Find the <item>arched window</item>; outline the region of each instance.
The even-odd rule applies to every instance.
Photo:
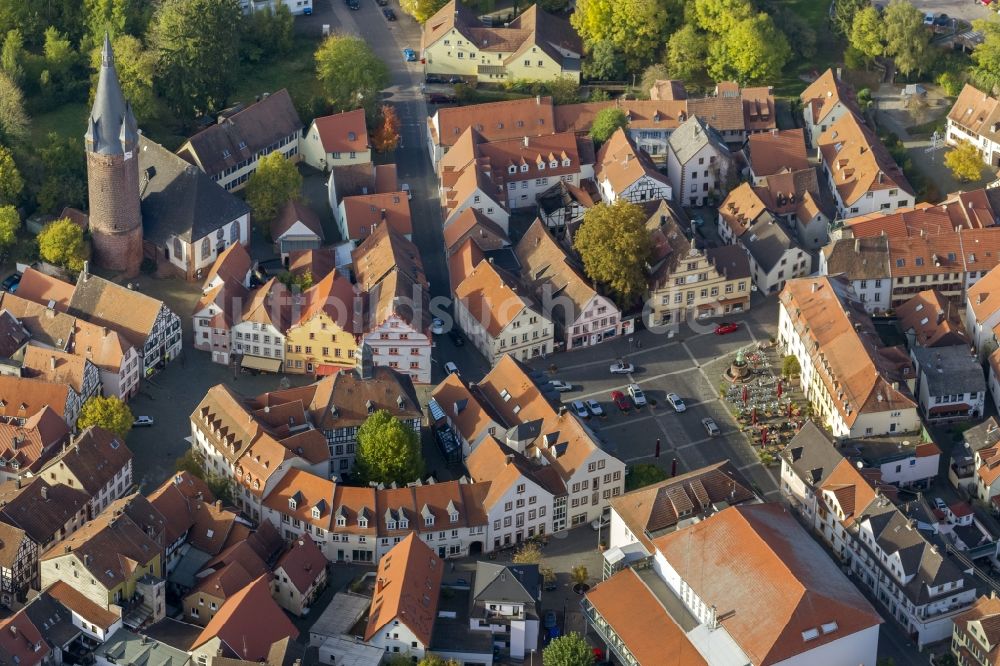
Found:
[[[230,239],[231,243],[235,243],[239,241],[240,233],[240,226],[238,222],[236,222],[231,225],[230,230]]]
[[[175,258],[179,259],[183,259],[183,246],[182,242],[179,238],[175,238],[173,244],[173,251]]]
[[[202,258],[209,256],[211,247],[209,238],[205,237],[201,244],[201,254]]]

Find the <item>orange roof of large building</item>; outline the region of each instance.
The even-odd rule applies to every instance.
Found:
[[[315,118],[314,122],[322,147],[326,153],[339,153],[362,152],[369,150],[369,142],[364,109],[356,109],[351,111]]]
[[[874,132],[854,113],[847,113],[832,124],[817,140],[819,151],[841,199],[845,205],[852,205],[864,197],[867,192],[896,189],[913,196],[914,191],[903,172]]]
[[[971,308],[974,316],[977,321],[981,322],[1000,309],[1000,268],[994,267],[967,290],[967,302]]]
[[[69,429],[64,419],[51,408],[44,407],[22,422],[20,418],[6,417],[0,418],[0,467],[8,467],[20,474],[27,472],[35,472],[52,457],[69,438]]]
[[[247,250],[242,243],[233,243],[217,256],[210,268],[203,285],[211,285],[217,278],[224,283],[234,282],[242,284],[245,280],[254,263]]]
[[[461,300],[469,313],[491,337],[495,338],[526,309],[533,307],[533,299],[526,294],[520,293],[521,289],[515,276],[487,261],[481,261],[473,270],[471,274],[455,288],[454,294],[457,299]]]
[[[92,624],[106,630],[116,622],[121,619],[120,610],[114,611],[96,604],[67,582],[60,580],[53,583],[42,592],[48,595]]]
[[[837,517],[846,528],[852,525],[877,496],[876,490],[855,466],[851,460],[845,458],[839,462],[819,488],[821,492],[831,494],[835,499],[840,512]]]
[[[250,662],[265,661],[272,644],[286,638],[298,638],[299,632],[272,598],[267,576],[261,576],[234,595],[229,597],[193,643],[192,649],[198,648],[214,638],[220,639],[225,656],[234,657]]]
[[[352,251],[353,269],[356,283],[363,290],[368,290],[383,279],[394,270],[402,271],[422,284],[426,284],[421,257],[416,245],[403,234],[388,224],[379,224],[374,231]]]
[[[53,303],[54,309],[65,312],[68,308],[73,295],[74,285],[42,273],[32,268],[28,268],[23,272],[21,280],[18,285],[18,297],[26,299],[44,305]]]
[[[1000,141],[1000,134],[997,130],[997,124],[1000,120],[1000,103],[997,99],[967,83],[961,91],[948,115],[948,119],[975,135],[987,137],[994,141]]]
[[[756,177],[764,177],[784,171],[796,171],[809,168],[809,164],[803,128],[790,130],[773,130],[769,132],[760,132],[749,135],[747,148],[753,172]]]
[[[552,294],[568,299],[574,308],[553,308],[553,316],[564,318],[567,324],[574,321],[585,309],[598,293],[567,255],[566,251],[551,235],[540,219],[536,219],[515,247],[515,253],[521,265],[522,277],[531,288],[538,290],[549,288]]]
[[[279,513],[288,515],[303,522],[325,531],[330,529],[335,482],[300,469],[290,469],[267,495],[263,502],[264,506]]]
[[[814,360],[813,364],[837,411],[848,426],[852,425],[861,413],[915,408],[915,402],[897,381],[894,371],[880,353],[881,343],[868,317],[838,292],[829,277],[790,279],[781,292],[780,301],[807,350]]]
[[[56,350],[29,345],[25,349],[22,362],[22,367],[25,371],[24,376],[33,377],[56,383],[66,384],[79,394],[83,394],[85,380],[88,368],[94,368],[85,357]]]
[[[361,239],[370,235],[380,223],[385,222],[395,231],[404,235],[410,235],[413,231],[409,201],[406,193],[402,191],[344,197],[342,202],[344,221],[350,239]]]
[[[292,328],[305,324],[316,315],[323,312],[346,332],[361,332],[361,323],[360,310],[363,302],[360,293],[356,293],[355,288],[347,275],[335,269],[318,281],[303,293],[304,306],[299,320],[293,323]]]
[[[251,322],[259,324],[269,325],[282,333],[286,331],[291,321],[292,315],[293,296],[287,287],[275,277],[273,277],[251,294],[251,298],[245,303],[240,322]]]
[[[365,633],[365,640],[370,640],[386,625],[395,620],[406,626],[425,647],[430,645],[437,609],[444,565],[441,559],[412,531],[410,534],[381,558],[376,571],[376,587]]]
[[[683,630],[678,626],[662,603],[634,569],[625,568],[586,593],[586,599],[622,642],[624,647],[634,657],[636,666],[660,666],[667,655],[683,666],[709,666],[707,662],[693,645]]]
[[[453,290],[459,285],[470,275],[477,265],[485,259],[485,253],[472,238],[466,238],[464,242],[448,257],[448,265],[450,284]]]
[[[915,344],[924,347],[932,347],[958,345],[968,345],[969,342],[960,318],[960,309],[934,288],[920,292],[894,309],[902,331],[906,333],[913,331]]]
[[[74,354],[81,355],[89,360],[102,370],[113,372],[120,372],[124,358],[134,346],[122,335],[116,331],[78,319],[74,320],[73,336],[71,349]]]
[[[474,127],[488,140],[520,138],[524,136],[552,134],[555,126],[551,96],[495,102],[469,106],[459,106],[439,108],[434,115],[427,121],[437,144],[451,147],[468,128]],[[435,17],[426,23],[433,30]],[[442,20],[449,18],[442,13]],[[488,123],[482,119],[489,119]]]
[[[699,523],[656,539],[655,547],[703,604],[718,608],[718,622],[729,634],[753,664],[760,666],[775,664],[882,623],[881,617],[824,551],[804,530],[786,508],[778,504],[745,504],[726,509]]]
[[[853,91],[837,77],[832,69],[827,69],[800,94],[800,99],[804,105],[812,107],[812,116],[814,123],[820,124],[838,104],[842,103],[848,106],[852,110],[856,108]]]
[[[65,418],[69,389],[68,385],[37,379],[5,375],[0,375],[0,416],[27,419],[47,406],[57,413],[61,417]]]
[[[509,240],[503,228],[491,219],[474,207],[469,207],[456,216],[450,222],[444,229],[444,236],[445,246],[449,253],[453,252],[458,245],[467,238],[472,238],[482,250],[495,249],[509,245]]]

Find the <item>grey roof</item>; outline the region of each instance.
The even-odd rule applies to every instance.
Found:
[[[198,241],[249,212],[249,208],[243,200],[229,193],[202,171],[155,142],[143,136],[140,140],[139,156],[141,209],[144,238],[158,245],[164,245],[171,236],[177,236],[188,243]]]
[[[888,236],[877,236],[863,239],[840,239],[823,248],[823,252],[826,257],[828,275],[844,274],[849,280],[890,278],[889,264]]]
[[[191,147],[204,171],[210,175],[214,175],[253,157],[257,153],[275,145],[283,138],[301,131],[303,125],[286,89],[281,89],[244,109],[191,137],[185,145]],[[179,152],[184,155],[186,147]]]
[[[784,229],[783,225],[774,219],[766,210],[757,222],[753,223],[739,239],[750,255],[763,270],[768,273],[776,267],[785,253],[796,248],[797,244],[791,235]]]
[[[166,618],[142,630],[143,634],[152,639],[173,648],[186,652],[190,650],[202,631],[203,627],[170,618]]]
[[[114,63],[114,57],[109,36],[106,32],[102,49],[102,60],[94,102],[88,121],[85,137],[88,150],[105,155],[122,155],[127,150],[133,150],[139,137],[137,124],[130,105],[124,98]]]
[[[717,151],[724,155],[729,155],[729,151],[724,141],[717,132],[696,115],[692,115],[671,134],[668,143],[681,165],[685,164],[704,147],[709,144],[713,145]]]
[[[780,454],[798,476],[811,486],[817,486],[824,482],[833,470],[844,458],[833,442],[829,435],[812,420],[808,420]]]
[[[61,603],[43,591],[25,606],[24,611],[33,624],[40,630],[44,638],[50,645],[61,648],[65,647],[81,634],[81,630],[73,624],[73,613]]]
[[[930,396],[936,396],[972,392],[970,393],[985,392],[986,386],[983,368],[965,345],[929,348],[917,346],[910,350],[919,369],[921,381],[926,383]]]
[[[540,598],[541,578],[538,564],[524,565],[501,565],[488,562],[477,561],[473,590],[474,602],[505,602],[522,603],[529,606],[538,603]],[[528,608],[529,613],[534,609]]]
[[[123,628],[117,631],[103,644],[95,650],[95,654],[111,663],[124,664],[154,664],[158,666],[185,666],[191,660],[188,654],[155,640],[145,640],[138,634]]]
[[[468,655],[492,655],[493,647],[493,635],[486,631],[475,631],[470,629],[470,591],[451,587],[449,595],[441,594],[438,609],[438,614],[434,621],[431,642],[429,647],[432,652],[462,652]],[[470,659],[470,661],[485,661],[485,659]]]
[[[898,554],[902,567],[902,578],[911,578],[909,582],[900,586],[907,598],[916,604],[924,604],[938,597],[945,597],[955,594],[954,589],[933,596],[929,594],[928,587],[941,585],[946,582],[962,582],[965,588],[972,588],[972,581],[949,559],[944,556],[940,549],[929,542],[901,511],[883,496],[879,496],[864,510],[864,514],[857,524],[869,526],[879,547],[889,556]],[[872,556],[881,568],[886,568],[879,558]],[[899,578],[887,571],[887,575],[898,582]],[[860,547],[869,548],[859,540]]]
[[[967,447],[972,453],[986,447],[996,444],[1000,439],[1000,425],[995,417],[991,416],[983,422],[967,430],[963,434],[964,442]]]
[[[750,266],[745,253],[736,245],[725,245],[720,247],[709,247],[704,250],[705,254],[712,262],[718,271],[730,280],[751,277]]]

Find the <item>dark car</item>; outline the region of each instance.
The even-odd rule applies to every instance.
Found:
[[[443,84],[447,82],[445,78],[435,75],[429,75],[425,77],[425,83],[430,84]]]
[[[460,347],[464,346],[464,339],[459,331],[455,329],[453,329],[448,332],[448,335],[456,347]]]
[[[376,0],[376,3],[380,6],[384,6],[382,7],[389,5],[388,0]]]
[[[15,293],[16,291],[22,276],[20,272],[16,272],[4,279],[0,286],[6,292]]]
[[[462,78],[457,76],[454,76],[449,78],[446,82],[449,84],[457,84],[462,83],[464,82]]]
[[[438,93],[431,93],[427,95],[427,102],[431,104],[452,104],[457,101],[455,96]]]
[[[352,10],[360,10],[360,4],[359,0],[346,0],[347,7]]]
[[[383,14],[388,21],[396,21],[396,16],[394,10],[390,8],[384,8],[382,11]]]
[[[951,22],[951,18],[946,14],[940,14],[934,21],[934,25],[942,27],[950,26]]]
[[[556,613],[552,610],[550,610],[545,612],[543,620],[543,626],[547,629],[557,626],[557,618]]]

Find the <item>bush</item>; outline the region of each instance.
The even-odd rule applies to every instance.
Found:
[[[786,377],[798,376],[801,372],[800,364],[797,358],[792,355],[786,355],[782,361],[782,375]]]

